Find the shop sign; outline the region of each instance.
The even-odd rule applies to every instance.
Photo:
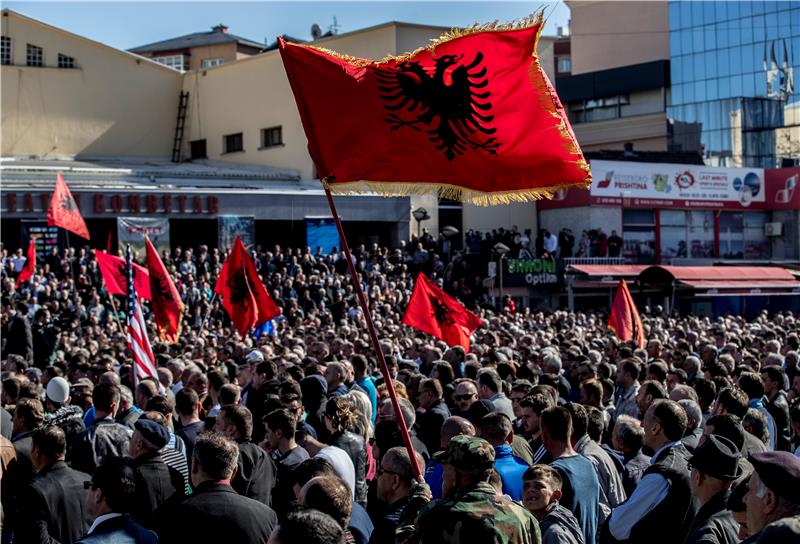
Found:
[[[555,285],[559,283],[556,261],[552,259],[537,258],[529,259],[510,259],[506,260],[507,270],[509,277],[509,286],[516,283],[523,284],[527,284],[531,286],[548,286]]]
[[[593,179],[590,194],[592,204],[609,206],[675,208],[762,209],[766,207],[765,170],[757,168],[725,168],[694,165],[645,163],[594,160],[590,163]]]
[[[74,192],[73,196],[79,208],[83,207],[84,214],[90,216],[117,215],[121,213],[170,214],[183,214],[200,215],[217,214],[219,210],[219,197],[215,195],[206,195],[138,193],[84,193]],[[28,214],[46,212],[50,205],[51,193],[20,193],[3,191],[2,212]]]

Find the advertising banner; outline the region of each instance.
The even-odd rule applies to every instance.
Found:
[[[20,245],[25,251],[31,238],[35,240],[37,258],[43,260],[47,254],[49,254],[52,248],[60,249],[65,246],[65,236],[64,231],[54,226],[48,226],[46,221],[34,220],[21,220],[21,238]]]
[[[170,250],[169,236],[170,232],[169,220],[164,218],[117,217],[117,227],[119,248],[123,249],[129,244],[140,263],[145,261],[145,250],[144,235],[147,235],[160,254],[165,250]]]
[[[241,237],[244,246],[249,250],[252,248],[255,242],[255,216],[239,216],[227,215],[218,217],[218,246],[221,251],[228,251],[233,245],[237,236]]]
[[[789,209],[800,210],[800,171],[800,166],[795,168],[769,169],[765,171],[767,199],[768,208],[772,210],[785,210]]]
[[[324,255],[331,253],[333,247],[339,248],[340,243],[337,230],[333,219],[329,217],[306,217],[306,245],[310,247],[314,254],[317,247],[321,247]]]
[[[764,209],[766,205],[764,170],[757,168],[725,168],[688,165],[595,160],[591,162],[593,181],[590,191],[591,204],[630,207],[749,209]]]

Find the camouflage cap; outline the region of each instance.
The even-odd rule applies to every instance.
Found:
[[[495,461],[495,450],[485,439],[466,435],[457,435],[450,440],[447,450],[434,454],[434,459],[439,462],[451,464],[459,470],[475,474],[482,474],[492,469]]]

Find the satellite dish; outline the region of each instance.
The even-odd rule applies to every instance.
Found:
[[[311,28],[311,35],[313,40],[316,40],[320,38],[322,34],[321,27],[317,24],[313,24]]]

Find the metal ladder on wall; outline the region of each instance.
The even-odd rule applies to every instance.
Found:
[[[181,150],[184,132],[186,116],[186,113],[188,105],[189,92],[181,91],[179,99],[179,104],[176,123],[172,154],[172,162],[176,163],[181,161]]]

